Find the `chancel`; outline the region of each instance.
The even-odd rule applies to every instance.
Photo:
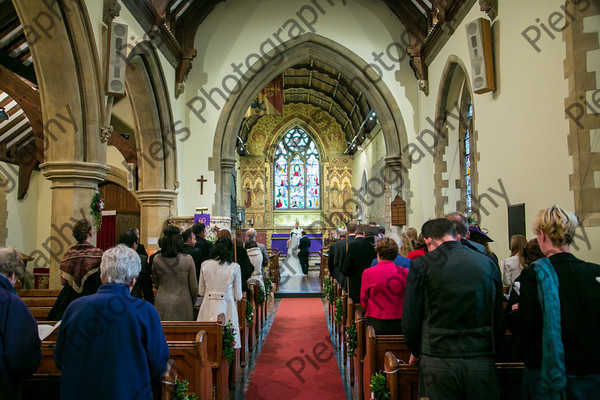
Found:
[[[0,20],[0,255],[0,289],[0,317],[19,311],[24,321],[36,320],[48,336],[19,353],[20,331],[0,332],[16,344],[0,351],[36,363],[33,353],[43,352],[39,366],[12,371],[13,360],[0,360],[0,398],[7,396],[72,398],[76,374],[108,377],[111,369],[90,372],[76,367],[64,375],[52,357],[61,333],[60,315],[90,330],[92,323],[72,316],[86,304],[108,304],[107,292],[143,307],[155,342],[162,346],[161,325],[171,361],[151,360],[152,370],[132,363],[142,380],[131,383],[131,396],[171,398],[175,379],[189,382],[187,390],[201,398],[380,398],[453,397],[422,376],[431,368],[466,377],[476,363],[485,363],[490,380],[463,381],[455,391],[471,398],[518,398],[522,388],[551,397],[585,396],[584,382],[598,388],[600,377],[597,287],[600,234],[600,4],[596,1],[540,0],[501,3],[496,0],[315,0],[300,2],[289,0],[4,0]],[[435,331],[467,332],[464,340],[437,338],[459,352],[451,358],[419,339]],[[151,336],[124,329],[127,340],[103,339],[124,346],[119,354],[130,354]],[[463,314],[477,309],[497,313],[505,307],[506,326]],[[102,355],[103,345],[89,334],[81,351]],[[418,280],[432,285],[421,298],[411,285]],[[560,375],[550,388],[544,377]],[[115,249],[121,237],[129,250]],[[547,341],[563,343],[548,351]],[[103,392],[89,388],[89,399]]]

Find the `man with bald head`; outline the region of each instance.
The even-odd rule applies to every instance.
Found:
[[[24,274],[24,267],[20,253],[15,248],[0,248],[0,399],[16,399],[20,380],[36,371],[41,359],[41,342],[39,338],[37,324],[26,305],[16,294],[13,285]]]

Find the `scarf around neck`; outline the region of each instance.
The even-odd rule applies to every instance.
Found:
[[[81,293],[86,279],[91,275],[98,271],[102,259],[103,251],[87,242],[77,244],[68,249],[64,254],[60,267],[61,275],[77,293]]]
[[[559,293],[559,284],[557,274],[548,258],[543,258],[536,261],[532,264],[536,273],[537,279],[538,298],[542,311],[543,318],[542,343],[541,389],[545,393],[544,399],[556,400],[565,398],[566,376],[566,372],[564,358],[564,349],[561,334],[561,311]]]

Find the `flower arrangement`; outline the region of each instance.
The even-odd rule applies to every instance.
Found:
[[[266,269],[266,270],[263,276],[264,276],[264,282],[266,294],[267,299],[268,297],[269,299],[271,294],[272,288],[272,281],[271,281],[268,269]]]
[[[104,206],[104,200],[101,196],[99,192],[96,192],[93,196],[91,201],[90,208],[90,215],[92,216],[94,225],[97,232],[100,228],[102,223],[102,213]]]
[[[197,400],[200,398],[197,396],[188,394],[188,389],[189,381],[186,379],[182,381],[178,380],[175,383],[173,395],[174,395],[173,400]]]
[[[210,226],[206,228],[206,232],[205,239],[214,244],[216,242],[217,238],[218,231],[220,230],[218,226],[214,225],[210,225]]]
[[[263,291],[263,289],[259,287],[258,296],[258,301],[260,305],[263,305],[265,302],[265,291]]]
[[[355,324],[351,324],[346,331],[345,336],[347,351],[347,356],[350,357],[354,357],[356,356],[355,351],[357,347],[357,333]]]
[[[391,393],[387,387],[387,383],[386,378],[381,372],[374,374],[371,378],[370,386],[371,390],[371,400],[389,400],[391,397]]]
[[[232,323],[228,322],[224,327],[223,340],[223,347],[224,357],[228,362],[231,365],[235,359],[235,349],[234,347],[236,343],[235,340],[235,330]]]
[[[342,299],[343,298],[339,297],[335,300],[335,315],[334,313],[335,324],[337,325],[341,324],[343,315],[343,306]]]
[[[333,304],[334,300],[334,289],[332,284],[331,279],[328,275],[324,278],[323,285],[323,289],[322,296],[327,299],[327,301],[331,304]]]
[[[252,303],[251,302],[247,302],[246,311],[246,320],[248,327],[252,328],[254,321],[254,307]]]

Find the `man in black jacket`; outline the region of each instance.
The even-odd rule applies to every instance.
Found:
[[[346,277],[341,271],[349,245],[355,240],[356,235],[357,223],[351,220],[347,225],[347,237],[338,241],[332,246],[334,249],[333,256],[330,260],[330,270],[333,276],[344,289],[346,286]]]
[[[201,256],[199,262],[201,264],[206,260],[211,259],[211,253],[213,246],[211,242],[205,239],[206,226],[202,223],[198,223],[192,226],[192,230],[196,238],[196,242],[195,247],[199,249],[201,253]]]
[[[148,257],[143,255],[137,251],[138,243],[138,237],[133,229],[120,235],[119,240],[119,244],[123,244],[137,252],[140,258],[141,266],[141,270],[131,291],[131,296],[138,298],[142,298],[152,304],[154,300],[153,285],[150,266],[148,262]]]
[[[196,237],[193,233],[191,228],[187,228],[182,234],[182,238],[184,242],[183,246],[185,254],[191,255],[194,261],[196,272],[196,279],[198,282],[199,278],[201,265],[204,260],[202,256],[201,250],[195,247],[196,241]]]
[[[405,341],[412,354],[410,362],[415,362],[415,357],[420,357],[420,396],[435,399],[498,399],[500,395],[493,356],[501,341],[504,331],[502,302],[503,298],[500,274],[490,258],[461,244],[453,224],[444,217],[425,222],[422,230],[429,252],[411,262],[404,304],[402,325]]]
[[[370,267],[372,262],[376,257],[376,253],[374,247],[374,241],[377,231],[377,227],[364,226],[362,225],[358,227],[356,237],[354,241],[348,245],[348,250],[345,256],[341,269],[341,273],[349,279],[349,295],[355,304],[360,304],[360,292],[362,280],[362,274],[365,269]],[[360,234],[364,232],[365,236],[361,238]]]
[[[304,276],[308,274],[309,265],[310,247],[310,239],[306,237],[306,232],[302,230],[302,237],[299,242],[299,253],[298,255]]]

